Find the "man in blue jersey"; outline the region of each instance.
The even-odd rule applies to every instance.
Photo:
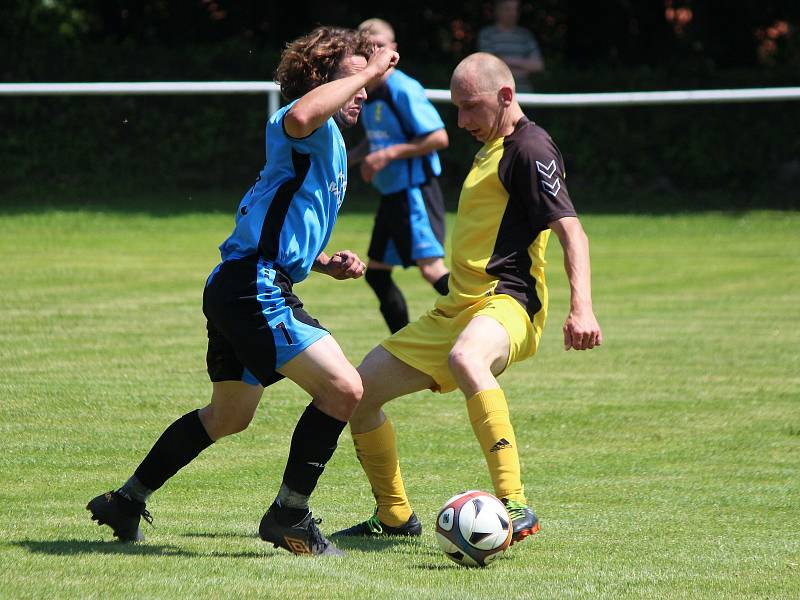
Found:
[[[202,307],[208,320],[207,370],[214,387],[210,404],[189,413],[171,423],[124,486],[92,499],[87,506],[94,520],[110,526],[121,541],[141,541],[140,517],[153,521],[145,504],[151,494],[217,439],[244,430],[251,421],[265,387],[287,376],[313,397],[295,427],[280,491],[259,525],[260,538],[300,555],[342,554],[320,533],[308,507],[309,498],[335,449],[340,434],[363,394],[360,377],[331,335],[306,311],[292,288],[313,270],[341,279],[361,277],[366,266],[348,249],[327,257],[324,251],[346,190],[346,150],[340,129],[356,124],[366,93],[364,88],[396,64],[399,55],[388,48],[375,51],[368,37],[349,30],[321,27],[287,45],[275,76],[289,104],[270,117],[266,130],[266,165],[237,208],[235,230],[220,247],[222,261],[208,276]]]
[[[366,133],[364,141],[348,154],[349,164],[361,163],[361,176],[380,192],[381,198],[368,251],[369,260],[365,278],[379,300],[381,312],[391,332],[396,332],[410,322],[405,297],[390,276],[393,266],[418,266],[423,277],[442,295],[447,295],[449,273],[443,262],[445,217],[443,198],[437,179],[441,172],[441,165],[436,151],[447,147],[449,142],[443,122],[418,82],[399,70],[391,68],[367,89],[368,97],[362,109],[361,123]],[[369,34],[376,47],[396,50],[393,28],[385,21],[373,18],[361,23],[359,30]]]

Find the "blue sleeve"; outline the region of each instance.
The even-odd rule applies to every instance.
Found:
[[[288,144],[299,152],[306,154],[311,154],[328,149],[332,135],[331,128],[336,126],[334,120],[330,118],[318,128],[308,135],[302,138],[294,138],[287,133],[284,127],[284,118],[293,103],[284,107],[273,116],[270,120],[272,124],[276,125],[275,130],[271,135],[277,133],[283,137]]]
[[[312,154],[316,154],[329,152],[331,146],[333,135],[332,128],[337,127],[333,118],[329,118],[326,122],[306,137],[301,139],[297,139],[287,135],[287,139],[294,148],[301,152]]]
[[[394,104],[398,112],[398,116],[402,121],[404,130],[413,137],[419,137],[445,127],[441,118],[434,106],[425,95],[424,88],[415,81],[414,82],[392,90]]]

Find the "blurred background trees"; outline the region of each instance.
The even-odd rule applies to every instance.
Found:
[[[271,80],[283,44],[319,24],[354,26],[367,17],[380,16],[395,24],[403,68],[431,88],[446,88],[453,65],[474,49],[478,30],[492,20],[492,1],[406,0],[372,9],[364,2],[317,0],[290,2],[243,0],[4,0],[0,5],[0,81]],[[522,0],[520,24],[532,30],[541,46],[548,68],[534,80],[538,92],[583,92],[800,85],[800,3],[796,0],[604,0]],[[0,119],[5,134],[0,139],[0,191],[24,188],[47,172],[47,184],[64,190],[95,189],[99,186],[244,189],[261,165],[265,100],[248,96],[121,97],[1,98]],[[548,129],[564,151],[572,181],[592,208],[635,208],[657,191],[676,199],[684,190],[723,190],[722,201],[750,205],[795,204],[794,192],[800,184],[800,101],[764,104],[624,108],[532,109],[528,112]],[[477,147],[456,128],[451,108],[439,103],[454,142],[444,155],[446,184],[455,191]]]
[[[0,42],[4,51],[0,75],[6,82],[40,74],[63,78],[72,75],[69,69],[48,70],[48,63],[31,60],[66,51],[73,57],[90,58],[94,47],[159,46],[165,53],[163,63],[150,66],[171,74],[169,52],[188,46],[240,45],[245,50],[275,55],[285,42],[321,23],[353,26],[365,18],[378,15],[395,24],[405,58],[413,62],[435,60],[451,64],[472,50],[478,29],[492,20],[492,1],[467,0],[457,3],[428,0],[406,0],[373,10],[363,2],[318,0],[283,2],[253,0],[4,0],[0,9]],[[660,67],[689,62],[699,63],[709,67],[800,66],[800,49],[797,27],[800,22],[800,2],[793,0],[650,0],[642,3],[629,0],[581,1],[543,0],[521,3],[521,24],[534,32],[550,64]],[[227,66],[244,74],[259,64],[241,55],[239,63]],[[133,65],[118,65],[122,72]],[[116,75],[108,70],[105,77]]]

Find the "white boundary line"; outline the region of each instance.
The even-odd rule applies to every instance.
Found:
[[[695,90],[603,93],[551,94],[527,93],[518,94],[520,105],[545,107],[650,105],[779,101],[800,100],[800,87],[779,87],[773,88]],[[167,94],[224,94],[267,93],[270,113],[279,107],[280,98],[278,84],[268,81],[228,81],[206,82],[189,81],[185,82],[121,82],[89,83],[12,83],[0,84],[0,96],[83,95],[144,95]],[[449,90],[428,89],[425,94],[433,101],[446,102],[450,100]]]

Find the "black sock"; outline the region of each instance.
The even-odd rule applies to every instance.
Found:
[[[287,463],[283,478],[283,482],[287,488],[303,496],[310,496],[317,484],[326,464],[333,454],[337,446],[338,439],[346,423],[325,414],[313,405],[309,404],[298,421],[293,434]]]
[[[190,462],[206,448],[213,443],[200,420],[197,409],[181,417],[170,425],[159,438],[145,458],[136,470],[134,476],[148,489],[154,491],[158,489],[179,470]]]
[[[403,295],[392,279],[390,271],[381,269],[367,269],[365,279],[375,293],[380,303],[380,310],[391,332],[395,332],[407,325],[409,321],[407,305]]]
[[[440,295],[444,296],[448,295],[449,291],[449,277],[450,273],[448,272],[440,277],[437,281],[432,284],[434,288]]]

